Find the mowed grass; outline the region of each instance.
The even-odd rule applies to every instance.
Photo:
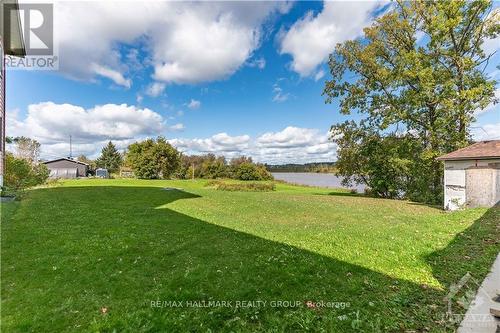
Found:
[[[451,331],[457,326],[444,320],[447,304],[443,299],[450,285],[469,272],[479,281],[485,276],[500,248],[500,209],[477,209],[448,213],[436,208],[408,202],[369,198],[340,191],[278,184],[274,192],[224,192],[206,186],[204,181],[79,180],[65,182],[59,187],[31,190],[21,202],[2,204],[1,239],[2,332],[63,332],[85,331],[118,332],[249,332],[260,331],[283,332],[350,332]]]

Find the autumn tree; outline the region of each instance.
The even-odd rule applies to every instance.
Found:
[[[348,115],[355,111],[364,117],[357,123],[336,124],[332,126],[332,137],[339,147],[339,174],[346,177],[346,181],[365,182],[362,177],[370,174],[374,183],[378,174],[362,163],[366,156],[362,156],[366,145],[378,137],[381,145],[389,142],[393,145],[395,140],[383,141],[384,137],[398,137],[401,142],[413,141],[412,150],[392,157],[400,157],[408,172],[397,186],[399,192],[404,190],[407,197],[415,200],[437,202],[441,201],[442,181],[442,165],[434,159],[440,155],[465,146],[471,141],[470,128],[476,111],[484,108],[494,101],[495,82],[484,73],[492,54],[486,54],[483,48],[484,41],[498,36],[500,31],[499,11],[492,11],[492,2],[485,0],[469,1],[396,1],[386,13],[375,20],[373,25],[364,29],[364,38],[348,41],[338,45],[329,58],[331,78],[325,85],[324,93],[327,104],[338,99],[341,114]]]

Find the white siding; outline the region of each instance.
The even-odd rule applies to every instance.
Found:
[[[466,194],[466,169],[472,167],[485,167],[491,164],[500,163],[500,159],[490,159],[488,160],[473,160],[451,161],[445,161],[444,180],[444,208],[448,210],[455,210],[465,205],[467,201]]]

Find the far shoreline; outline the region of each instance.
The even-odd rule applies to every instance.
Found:
[[[284,181],[291,184],[296,184],[301,185],[321,187],[323,188],[355,190],[359,193],[364,193],[366,186],[362,184],[356,184],[348,187],[341,184],[342,180],[342,177],[337,176],[333,173],[311,172],[270,172],[276,180]]]

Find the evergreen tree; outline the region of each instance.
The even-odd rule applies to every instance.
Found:
[[[116,147],[110,140],[107,145],[102,149],[100,157],[96,160],[96,164],[98,168],[103,168],[107,169],[109,173],[113,173],[117,172],[122,164],[123,160],[121,155],[116,148]]]

